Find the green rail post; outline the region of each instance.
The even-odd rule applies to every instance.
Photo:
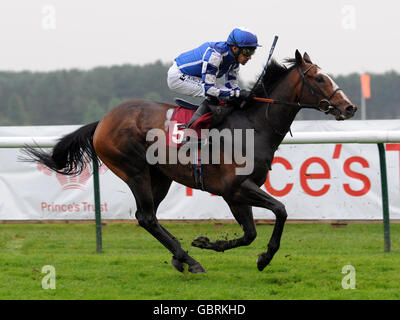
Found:
[[[385,148],[383,143],[378,143],[379,156],[380,160],[381,183],[382,197],[383,218],[384,234],[384,252],[391,252],[390,226],[389,206],[388,191],[387,178],[386,165]]]
[[[96,251],[97,253],[101,253],[103,252],[102,245],[102,227],[101,218],[100,197],[99,175],[99,171],[97,159],[93,159],[93,174],[94,192],[95,212],[96,234]]]

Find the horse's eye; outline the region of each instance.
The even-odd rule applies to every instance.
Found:
[[[314,79],[319,83],[323,83],[324,82],[324,78],[322,77],[318,77]]]

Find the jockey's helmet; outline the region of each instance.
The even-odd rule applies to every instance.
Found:
[[[236,46],[241,48],[244,47],[257,47],[261,46],[258,43],[257,36],[252,32],[245,28],[241,28],[237,27],[230,33],[228,38],[227,40],[227,44],[230,45]]]

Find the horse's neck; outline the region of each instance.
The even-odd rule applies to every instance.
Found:
[[[296,116],[300,108],[281,104],[265,104],[260,108],[258,108],[258,113],[257,118],[265,120],[263,130],[275,144],[280,144],[286,134],[290,129],[290,127]],[[273,90],[268,98],[271,98],[277,100],[289,102],[295,102],[296,98],[294,91],[295,84],[287,77]]]

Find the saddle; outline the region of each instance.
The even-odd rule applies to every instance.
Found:
[[[180,99],[175,99],[175,102],[178,106],[174,111],[169,121],[168,132],[168,145],[173,145],[179,148],[181,144],[185,129],[180,126],[182,124],[188,123],[199,106],[184,100]],[[209,129],[212,117],[212,112],[208,112],[195,121],[190,128],[192,134],[195,130],[196,136],[192,136],[192,141],[196,141],[195,137],[201,137],[201,129]]]
[[[233,111],[234,107],[223,102],[218,105],[209,105],[209,106],[211,110],[211,117],[210,128],[212,128],[216,126],[220,123],[221,123],[224,118]],[[175,103],[179,106],[183,108],[196,111],[199,106],[199,105],[194,104],[185,100],[179,98],[175,98]]]
[[[190,102],[187,101],[179,98],[175,98],[174,100],[177,105],[181,107],[187,109],[196,111],[199,106]]]

